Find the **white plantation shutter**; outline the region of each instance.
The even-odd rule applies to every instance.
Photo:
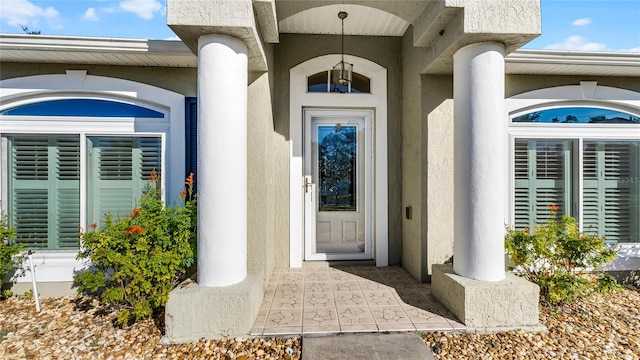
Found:
[[[148,178],[152,171],[160,172],[161,160],[161,138],[103,137],[88,137],[88,190],[90,195],[88,201],[88,218],[90,223],[103,221],[105,214],[109,213],[116,219],[127,217],[142,194],[145,187],[148,183]]]
[[[8,145],[9,211],[11,223],[16,229],[16,238],[31,248],[55,249],[78,248],[79,215],[79,136],[14,136],[8,138]]]
[[[558,214],[570,214],[571,194],[570,188],[571,180],[571,141],[552,141],[522,140],[518,139],[515,143],[514,161],[515,177],[514,212],[516,229],[527,227],[533,228],[534,224],[543,224],[548,220],[549,210],[548,206],[555,205],[559,206]]]
[[[606,241],[611,243],[624,242],[638,242],[638,230],[640,219],[638,207],[639,200],[637,177],[639,163],[638,146],[631,142],[597,141],[585,141],[583,151],[583,174],[584,180],[583,203],[583,229],[588,232],[597,234],[601,236],[606,235]]]

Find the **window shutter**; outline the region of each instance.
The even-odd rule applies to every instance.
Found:
[[[633,171],[637,171],[637,151],[631,143],[619,142],[592,142],[584,142],[583,156],[584,182],[583,199],[583,230],[601,236],[606,235],[606,241],[611,243],[637,241],[637,234],[633,234],[633,229],[638,227],[637,222],[637,213],[634,217],[634,207],[632,203],[633,195]],[[635,194],[636,199],[639,194]]]
[[[79,137],[16,136],[9,138],[9,191],[11,195],[9,202],[9,211],[13,225],[16,229],[17,239],[31,248],[57,249],[78,247],[79,217]]]
[[[89,223],[103,221],[105,214],[110,213],[114,219],[127,217],[142,194],[152,171],[161,172],[161,139],[157,138],[89,137],[88,142],[89,159],[88,164],[89,191],[91,195],[88,200]]]
[[[90,222],[101,222],[106,213],[112,214],[115,219],[125,217],[132,209],[132,150],[133,144],[131,139],[104,137],[102,138],[88,138],[91,159],[88,177],[90,181],[90,199],[91,205],[88,209],[92,216]]]
[[[558,214],[570,214],[567,204],[570,204],[570,164],[571,158],[570,153],[571,145],[570,141],[552,141],[516,140],[514,157],[515,181],[515,206],[514,210],[515,218],[515,228],[520,229],[527,227],[533,228],[534,224],[544,224],[549,219],[549,205],[555,205],[559,207]]]
[[[526,227],[530,227],[534,222],[532,218],[533,212],[531,208],[530,193],[529,154],[528,150],[529,146],[527,141],[521,140],[516,140],[515,145],[515,199],[515,207],[514,211],[515,217],[515,221],[514,225],[516,229],[522,229]]]
[[[57,198],[55,202],[56,224],[56,234],[59,248],[77,248],[79,245],[78,237],[80,221],[80,191],[79,187],[80,179],[80,157],[79,138],[75,137],[73,138],[58,138],[56,141],[56,147],[58,154],[56,158],[56,194]]]
[[[161,156],[161,143],[159,138],[138,138],[139,144],[141,160],[140,161],[141,165],[139,177],[139,180],[145,183],[149,178],[153,171],[160,172]]]

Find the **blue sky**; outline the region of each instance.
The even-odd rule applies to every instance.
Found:
[[[29,30],[38,31],[45,35],[62,35],[162,39],[177,39],[166,25],[166,9],[164,0],[64,0],[60,1],[48,0],[0,0],[0,33],[24,33],[18,24],[26,26]],[[598,51],[623,51],[640,52],[640,0],[541,0],[543,34],[523,48]]]

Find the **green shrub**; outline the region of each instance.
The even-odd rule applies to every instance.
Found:
[[[92,267],[74,277],[75,282],[78,286],[78,293],[98,294],[103,302],[115,305],[119,310],[116,321],[123,326],[148,317],[166,304],[170,291],[182,280],[189,269],[195,262],[197,205],[193,190],[193,174],[187,178],[186,185],[179,197],[185,202],[177,207],[165,206],[160,197],[161,192],[158,186],[158,176],[152,173],[149,184],[138,204],[127,218],[114,220],[112,214],[106,214],[104,223],[98,229],[96,224],[89,225],[89,231],[81,234],[83,249],[77,258],[90,260]]]
[[[536,226],[532,234],[529,228],[521,230],[507,228],[507,233],[505,237],[505,246],[511,261],[515,266],[514,272],[539,285],[542,299],[547,302],[553,304],[568,303],[580,296],[586,296],[595,291],[608,291],[620,288],[613,278],[600,272],[601,266],[610,262],[616,258],[616,251],[605,248],[604,238],[580,232],[577,224],[574,218],[564,215],[558,221],[557,206],[553,205],[550,208],[550,217],[546,225]]]
[[[14,243],[13,240],[15,236],[15,229],[8,226],[7,216],[0,216],[0,285],[10,272],[16,270],[19,272],[22,268],[22,264],[24,257],[19,255],[24,248],[24,244],[18,243]],[[10,297],[12,293],[10,290],[0,291],[0,298]]]

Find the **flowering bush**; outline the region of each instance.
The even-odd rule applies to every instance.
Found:
[[[127,218],[114,220],[112,214],[107,214],[104,223],[99,227],[95,223],[88,226],[90,230],[81,234],[83,249],[77,258],[90,260],[92,268],[75,276],[74,280],[78,286],[78,293],[86,293],[100,295],[102,301],[115,305],[119,309],[117,320],[120,325],[124,326],[152,315],[154,311],[164,306],[168,299],[169,293],[184,277],[188,270],[195,262],[197,205],[193,190],[193,173],[188,177],[180,198],[185,203],[177,207],[165,206],[161,199],[157,173],[153,173],[149,179],[149,183],[142,197]]]
[[[557,304],[570,302],[579,296],[591,294],[594,290],[606,290],[618,288],[611,276],[602,274],[599,270],[601,266],[614,260],[616,256],[616,251],[605,248],[604,238],[580,232],[577,224],[574,218],[564,215],[558,220],[557,206],[550,205],[550,217],[546,225],[536,226],[533,233],[527,228],[520,230],[507,228],[507,233],[505,237],[505,246],[511,261],[515,266],[514,272],[539,285],[542,299],[552,304]]]
[[[15,230],[13,227],[9,227],[6,216],[1,216],[0,219],[0,286],[4,278],[13,270],[20,270],[23,259],[23,257],[18,255],[24,248],[24,244],[18,243],[13,243],[12,240],[15,235]],[[11,295],[11,290],[8,290],[0,292],[0,299]]]

